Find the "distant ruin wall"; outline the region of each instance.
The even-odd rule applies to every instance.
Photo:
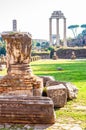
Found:
[[[58,49],[56,52],[56,53],[58,57],[58,58],[67,59],[71,59],[72,52],[74,52],[76,56],[76,58],[86,58],[86,48],[82,48],[81,50],[81,48],[75,49],[76,48],[72,49],[70,48],[66,49],[60,48],[62,49]]]
[[[46,52],[43,53],[43,52],[38,53],[40,52],[36,53],[35,51],[35,53],[31,53],[31,56],[40,56],[41,59],[50,59],[50,53],[48,52],[44,53]]]

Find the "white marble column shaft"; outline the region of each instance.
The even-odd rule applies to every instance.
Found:
[[[66,35],[66,18],[63,19],[64,24],[63,22],[64,26],[63,30],[64,28],[64,35],[63,33],[64,37],[64,46],[67,46]]]
[[[57,18],[56,21],[56,45],[59,46],[59,18]]]
[[[49,21],[49,37],[50,45],[52,45],[52,18],[50,18]]]

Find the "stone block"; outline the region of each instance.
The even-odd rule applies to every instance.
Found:
[[[52,76],[38,76],[43,79],[43,84],[46,88],[46,83],[49,81],[55,81],[54,77]]]
[[[76,86],[69,82],[66,83],[67,93],[67,99],[72,99],[77,98],[78,90],[78,88]]]
[[[62,84],[65,86],[67,85],[65,84],[66,82],[54,81],[47,81],[46,83],[46,87],[51,86]]]
[[[66,104],[67,100],[67,91],[66,87],[62,84],[58,84],[60,85],[56,85],[47,87],[47,96],[51,98],[52,99],[54,103],[54,107],[62,107]]]
[[[51,86],[63,84],[67,90],[67,99],[72,99],[77,98],[78,90],[78,88],[76,86],[69,82],[65,82],[55,81],[47,81],[46,86]]]
[[[8,95],[10,96],[6,95],[2,96],[0,94],[0,123],[6,123],[23,124],[51,124],[55,123],[55,117],[53,101],[52,102],[51,98],[46,97],[42,97],[36,96],[30,97],[26,95],[19,95],[21,96],[15,95],[16,96]]]

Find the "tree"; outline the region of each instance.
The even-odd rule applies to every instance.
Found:
[[[82,24],[81,27],[82,28],[86,29],[86,24]]]
[[[81,33],[79,33],[77,37],[78,39],[83,37],[83,34]]]
[[[40,43],[38,41],[36,44],[37,47],[40,47]]]
[[[0,43],[0,55],[3,55],[1,54],[6,55],[6,42],[3,40],[1,40]]]
[[[73,33],[75,39],[77,36],[77,27],[78,29],[79,25],[71,25],[67,27],[69,28],[67,29],[71,29]]]
[[[47,48],[49,47],[49,43],[47,42],[42,42],[41,44],[41,48],[44,48],[42,49]]]
[[[86,29],[82,31],[82,35],[85,36],[86,34]]]
[[[0,55],[6,55],[6,50],[4,46],[0,49]]]
[[[82,34],[83,36],[86,35],[86,24],[82,24],[81,27],[82,29],[83,27]]]

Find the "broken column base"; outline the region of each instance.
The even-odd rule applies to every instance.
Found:
[[[6,123],[27,124],[51,124],[55,123],[55,119],[54,108],[53,103],[51,99],[47,97],[38,97],[36,96],[30,97],[26,95],[27,96],[21,96],[23,95],[19,96],[13,95],[14,96],[10,95],[12,96],[8,95],[10,96],[3,95],[5,96],[0,96],[0,123]]]
[[[29,77],[29,74],[21,74],[23,75],[19,74],[15,74],[15,75],[10,74],[5,76],[1,79],[0,80],[0,92],[1,96],[3,93],[6,94],[22,95],[35,96],[40,96],[42,95],[43,83],[42,79],[34,75],[31,77]]]

